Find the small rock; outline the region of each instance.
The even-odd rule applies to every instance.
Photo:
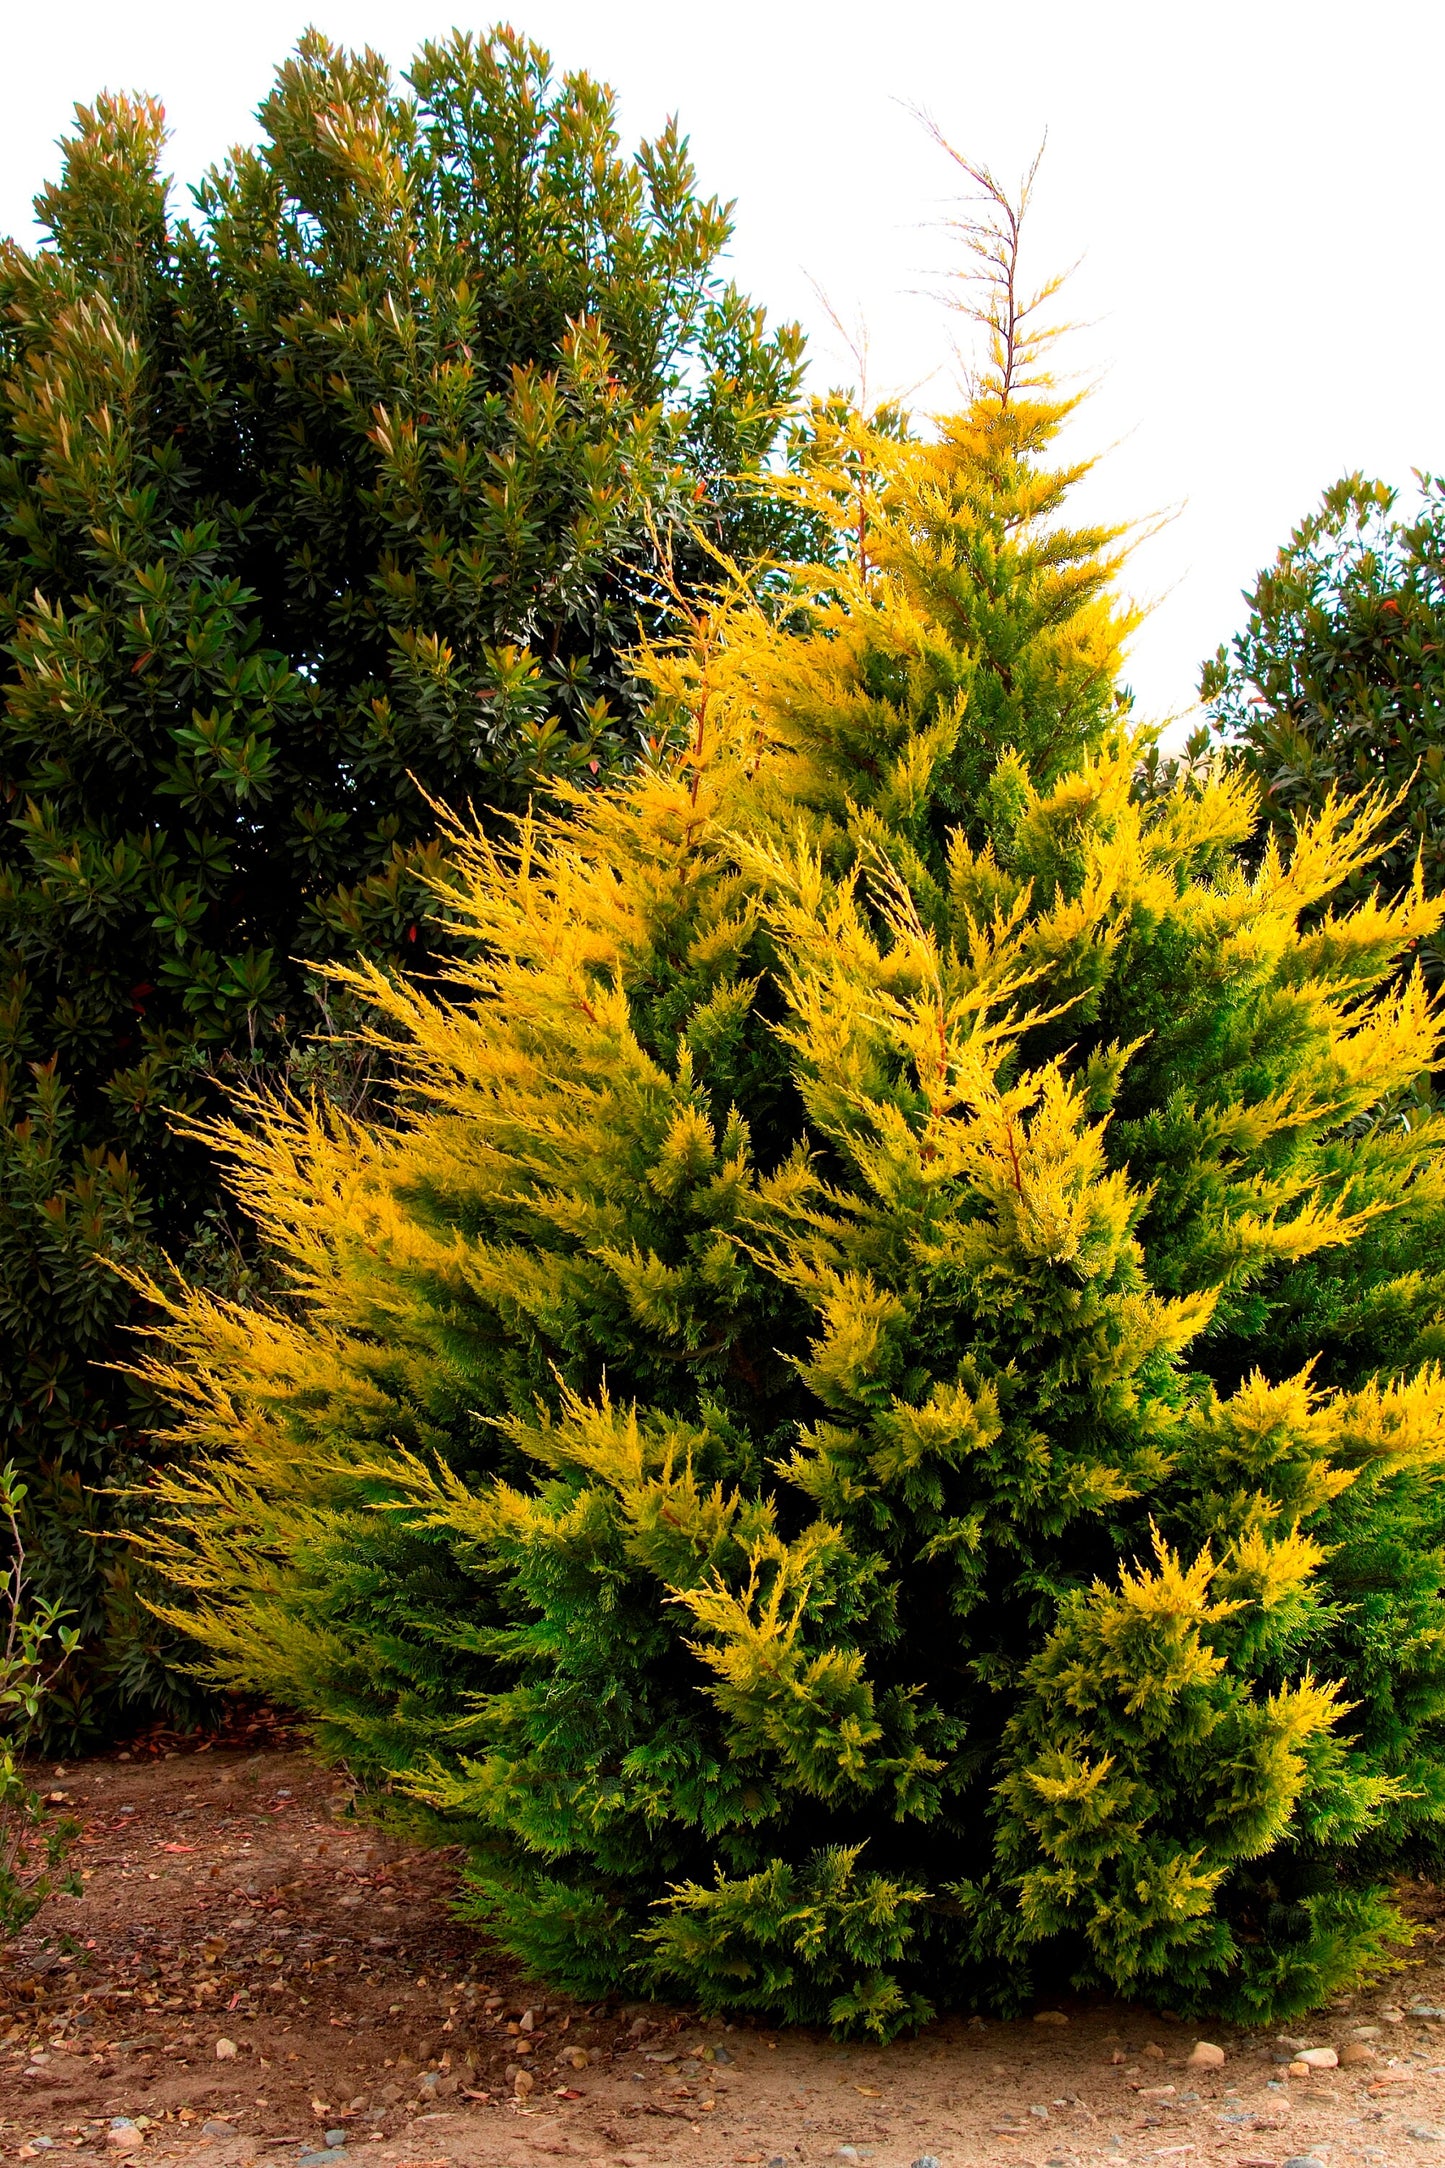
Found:
[[[837,2157],[854,2162],[860,2158],[857,2148],[848,2144],[841,2144],[836,2149]]]
[[[1197,2069],[1222,2067],[1226,2061],[1225,2051],[1217,2045],[1204,2041],[1200,2041],[1195,2044],[1188,2059],[1188,2066]]]
[[[216,2039],[214,2051],[217,2060],[227,2060],[236,2059],[238,2052],[237,2042],[224,2036]]]
[[[1440,2142],[1442,2134],[1438,2128],[1424,2123],[1414,2123],[1406,2126],[1406,2135],[1414,2140],[1424,2142]]]
[[[201,2124],[202,2134],[217,2139],[229,2139],[235,2135],[234,2127],[227,2121],[219,2119],[210,2119]]]
[[[718,2046],[714,2051],[714,2061],[721,2065],[729,2065],[733,2063],[734,2059],[729,2050],[724,2046]]]
[[[1046,2105],[1030,2105],[1029,2114],[1034,2118],[1043,2121],[1049,2120],[1049,2111]]]
[[[1351,2040],[1340,2052],[1339,2060],[1342,2067],[1354,2067],[1374,2060],[1376,2051],[1364,2042],[1359,2040]]]
[[[127,2118],[119,2117],[112,2119],[106,2134],[107,2147],[118,2153],[126,2154],[139,2150],[144,2143],[143,2134],[134,2122]]]
[[[1034,2024],[1060,2027],[1067,2026],[1071,2021],[1066,2014],[1058,2011],[1048,2010],[1034,2013]]]
[[[328,2129],[324,2135],[325,2143],[328,2148],[338,2148],[344,2146],[347,2140],[347,2134],[344,2128]]]
[[[941,2168],[941,2164],[935,2156],[926,2154],[916,2158],[911,2164],[911,2168]]]
[[[1445,2020],[1445,2007],[1419,2002],[1410,2004],[1407,2014],[1412,2018],[1424,2020]]]
[[[1283,2164],[1283,2168],[1326,2168],[1326,2164],[1315,2155],[1291,2156]]]
[[[521,2033],[531,2033],[535,2027],[535,2011],[528,2007],[523,2013],[519,2022]]]
[[[1382,2036],[1380,2027],[1368,2024],[1360,2024],[1351,2028],[1350,2035],[1352,2039],[1360,2041],[1370,2041],[1377,2040]]]
[[[1151,2041],[1146,2044],[1142,2051],[1143,2057],[1153,2060],[1165,2060],[1165,2051],[1162,2046]]]
[[[531,2072],[524,2070],[519,2070],[513,2080],[513,2087],[514,2095],[520,2099],[525,2099],[533,2092],[535,2085],[535,2080]]]
[[[1332,2047],[1322,2047],[1305,2048],[1298,2057],[1298,2061],[1305,2065],[1307,2069],[1316,2070],[1332,2069],[1338,2067],[1339,2059],[1337,2051]]]
[[[1289,2076],[1297,2078],[1310,2076],[1311,2066],[1298,2056],[1291,2060],[1287,2067]]]

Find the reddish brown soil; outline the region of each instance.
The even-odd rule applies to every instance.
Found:
[[[84,1824],[85,1895],[54,1900],[0,1967],[0,2159],[35,2161],[76,2152],[223,2168],[254,2162],[293,2168],[300,2152],[342,2132],[355,2168],[534,2168],[547,2157],[625,2168],[873,2162],[898,2168],[931,2154],[946,2168],[1066,2168],[1090,2160],[1261,2168],[1308,2154],[1332,2167],[1388,2168],[1445,2154],[1445,2022],[1409,2013],[1411,2003],[1445,2008],[1445,1972],[1433,1934],[1388,1990],[1341,2003],[1281,2040],[1215,2029],[1222,2069],[1187,2068],[1195,2032],[1118,2006],[1067,2006],[1063,2022],[943,2023],[886,2050],[838,2047],[819,2035],[700,2025],[686,2013],[630,2006],[585,2010],[528,1985],[449,1917],[455,1857],[400,1849],[352,1815],[346,1784],[293,1751],[217,1745],[164,1757],[92,1761],[45,1779]],[[1306,2078],[1286,2069],[1297,2046],[1351,2047],[1355,2027],[1376,2027],[1371,2059]],[[140,2130],[111,2132],[111,2118],[129,2118]]]

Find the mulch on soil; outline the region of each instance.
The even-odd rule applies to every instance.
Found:
[[[330,2154],[325,2168],[516,2168],[549,2156],[627,2168],[874,2163],[899,2168],[930,2155],[945,2168],[1069,2168],[1084,2161],[1268,2168],[1304,2158],[1376,2168],[1441,2157],[1445,2140],[1445,1981],[1435,1920],[1422,1941],[1426,1959],[1380,1993],[1346,1999],[1287,2037],[1210,2031],[1228,2058],[1220,2070],[1189,2067],[1195,2032],[1119,2006],[1066,2004],[1049,2023],[946,2022],[891,2048],[841,2047],[816,2034],[704,2025],[693,2014],[640,2005],[580,2006],[532,1985],[452,1917],[458,1856],[402,1844],[357,1815],[345,1776],[318,1768],[273,1720],[255,1715],[209,1741],[150,1738],[128,1752],[44,1772],[54,1809],[80,1820],[84,1895],[54,1900],[0,1962],[0,2162],[82,2153],[220,2168]],[[1291,2055],[1307,2044],[1349,2049],[1354,2066],[1291,2076]]]

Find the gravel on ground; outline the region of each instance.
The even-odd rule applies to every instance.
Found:
[[[0,2161],[60,2162],[72,2155],[200,2168],[545,2168],[554,2160],[617,2168],[1078,2168],[1089,2161],[1182,2168],[1393,2168],[1445,2158],[1445,1968],[1438,1893],[1410,1889],[1425,1929],[1405,1967],[1377,1990],[1342,2000],[1288,2031],[1189,2026],[1117,2004],[1068,2000],[1012,2023],[950,2018],[884,2050],[811,2032],[699,2022],[695,2013],[646,2004],[577,2005],[529,1981],[451,1915],[459,1858],[382,1834],[354,1809],[350,1786],[258,1720],[251,1736],[164,1742],[43,1772],[53,1809],[80,1820],[84,1894],[54,1899],[0,1962]]]

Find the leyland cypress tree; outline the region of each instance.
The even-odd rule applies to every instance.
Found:
[[[443,994],[357,966],[341,980],[402,1051],[399,1119],[384,1129],[319,1102],[256,1106],[213,1135],[289,1282],[287,1301],[254,1308],[199,1290],[175,1296],[150,1378],[178,1411],[162,1560],[218,1681],[268,1692],[309,1716],[321,1747],[425,1803],[472,1851],[470,1911],[527,1964],[584,1995],[648,1988],[720,2009],[891,2033],[945,2002],[1011,2007],[1067,1981],[1253,2018],[1299,2010],[1379,1963],[1402,1927],[1384,1885],[1445,1812],[1439,1606],[1445,1382],[1419,1352],[1439,1326],[1435,1286],[1380,1262],[1379,1229],[1409,1213],[1440,1227],[1440,1124],[1389,1119],[1436,1044],[1429,1000],[1396,963],[1442,916],[1418,886],[1333,911],[1328,900],[1371,857],[1383,806],[1329,802],[1292,842],[1241,864],[1258,812],[1248,779],[1214,774],[1149,797],[1114,689],[1127,614],[1113,598],[1115,537],[1065,527],[1045,455],[1065,408],[1002,307],[990,366],[965,412],[916,435],[825,414],[804,488],[841,539],[774,607],[737,592],[651,660],[658,754],[641,775],[497,837],[459,832],[446,906],[476,945]],[[1291,1278],[1324,1257],[1388,1336],[1327,1385],[1270,1330]],[[999,243],[1014,295],[1017,225]]]
[[[713,568],[703,542],[751,563],[783,537],[791,515],[750,493],[796,387],[801,350],[720,276],[728,208],[701,195],[677,129],[624,154],[609,90],[506,31],[426,45],[401,86],[380,59],[307,35],[262,108],[262,142],[234,153],[201,183],[189,221],[171,214],[159,106],[110,96],[80,111],[58,181],[37,200],[47,244],[0,249],[0,806],[0,1427],[31,1478],[32,1558],[84,1627],[91,1663],[69,1675],[138,1710],[173,1693],[117,1546],[96,1547],[143,1464],[144,1412],[102,1363],[122,1353],[129,1294],[98,1261],[164,1246],[214,1283],[249,1274],[204,1155],[174,1135],[172,1117],[213,1104],[226,1076],[306,1073],[330,1019],[313,997],[306,961],[359,954],[415,962],[434,950],[435,801],[495,812],[630,757],[641,703],[627,651]]]

